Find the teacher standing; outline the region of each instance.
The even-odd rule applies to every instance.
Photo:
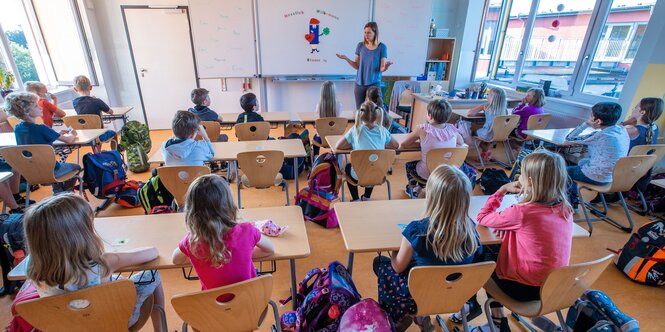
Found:
[[[356,105],[356,109],[359,109],[361,104],[365,101],[366,91],[370,86],[377,86],[381,92],[380,84],[382,77],[382,73],[386,71],[393,63],[387,59],[387,46],[379,41],[378,25],[374,22],[368,22],[364,27],[364,40],[358,43],[355,53],[355,60],[349,59],[346,55],[336,54],[337,57],[344,60],[352,67],[357,70],[354,92]]]

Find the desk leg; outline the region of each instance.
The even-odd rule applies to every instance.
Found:
[[[293,158],[294,162],[293,161],[294,165],[293,164],[294,169],[293,172],[295,184],[295,192],[296,194],[299,193],[299,189],[298,172],[298,158],[297,157]]]
[[[349,252],[348,254],[347,269],[349,273],[349,275],[352,275],[353,264],[354,258],[354,254],[353,252]]]
[[[296,299],[297,293],[296,274],[295,259],[290,259],[291,285],[291,297],[292,306],[293,310],[297,310],[297,306]]]
[[[238,160],[234,161],[236,170],[236,176],[237,188],[237,192],[238,208],[240,209],[242,208],[241,203],[241,182],[239,177]]]

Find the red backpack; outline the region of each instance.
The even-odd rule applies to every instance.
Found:
[[[338,222],[332,206],[338,199],[338,196],[341,185],[341,173],[335,156],[330,153],[325,153],[318,156],[314,164],[308,180],[308,187],[302,189],[296,194],[295,198],[296,204],[302,207],[304,218],[327,228],[332,228],[337,227]]]

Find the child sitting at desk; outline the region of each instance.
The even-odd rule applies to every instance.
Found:
[[[496,116],[500,116],[507,115],[507,104],[505,91],[502,89],[497,87],[493,87],[489,89],[487,97],[487,103],[482,105],[477,106],[471,109],[468,114],[470,116],[474,116],[484,112],[485,118],[485,122],[482,128],[477,129],[476,134],[477,136],[489,141],[493,140],[493,121]],[[491,160],[491,151],[488,144],[482,143],[480,146],[482,151],[481,154],[481,158],[487,162]],[[467,141],[471,138],[462,137]]]
[[[192,112],[184,111],[177,111],[172,122],[172,128],[174,136],[163,143],[161,148],[165,164],[169,166],[203,166],[205,162],[213,158],[214,154],[214,149],[207,135],[205,129],[201,126],[199,117]],[[198,141],[194,139],[198,134],[203,138]]]
[[[251,93],[247,93],[242,95],[240,99],[240,105],[244,112],[240,113],[235,123],[260,122],[264,121],[263,117],[257,113],[258,109],[258,101],[255,94]]]
[[[202,289],[205,290],[232,284],[256,277],[256,270],[251,259],[268,256],[274,253],[274,247],[271,241],[265,236],[250,222],[240,222],[237,208],[235,204],[228,184],[226,180],[216,175],[205,175],[195,180],[190,186],[186,196],[185,209],[185,221],[188,232],[173,253],[173,263],[179,265],[191,263],[200,279]]]
[[[66,113],[62,109],[58,107],[58,101],[57,97],[53,94],[49,93],[46,85],[40,82],[31,81],[25,83],[25,90],[33,93],[39,96],[38,106],[42,108],[42,118],[45,125],[49,127],[53,127],[53,116],[56,115],[61,119],[65,117]],[[47,97],[50,97],[54,103],[48,101]]]
[[[655,122],[659,119],[663,112],[664,108],[664,103],[663,99],[654,97],[647,97],[640,100],[638,104],[636,104],[627,120],[621,123],[625,127],[630,138],[630,144],[629,149],[632,149],[634,146],[650,144],[657,144],[659,132],[658,126]]]
[[[37,104],[39,97],[33,93],[25,92],[14,92],[6,97],[5,103],[7,112],[21,120],[15,127],[14,130],[17,145],[47,144],[52,145],[57,140],[67,143],[72,143],[76,141],[76,131],[63,130],[59,133],[45,125],[35,123],[36,118],[42,116],[42,110]],[[67,154],[64,150],[55,149],[60,155],[61,162],[55,164],[54,173],[55,179],[73,171],[80,171],[81,167],[77,164],[65,162]],[[73,178],[65,182],[53,184],[53,193],[57,194],[62,192],[72,190],[77,178]]]
[[[573,181],[569,189],[569,200],[575,210],[579,203],[579,195],[575,181],[579,181],[595,185],[605,185],[612,182],[612,173],[618,159],[626,156],[629,150],[630,138],[625,128],[617,123],[622,112],[621,106],[613,102],[601,102],[593,105],[590,119],[581,124],[566,136],[566,145],[584,145],[588,146],[589,157],[580,160],[577,166],[568,166],[567,171]],[[597,130],[587,134],[583,133],[590,127]]]
[[[561,156],[555,153],[546,151],[533,153],[524,158],[521,167],[521,174],[518,181],[506,184],[490,197],[477,216],[477,224],[492,228],[503,238],[497,261],[496,269],[491,278],[505,294],[519,301],[532,301],[540,299],[540,290],[551,269],[568,266],[571,252],[573,225],[573,211],[566,198],[567,176],[565,168],[565,162]],[[501,332],[509,332],[510,329],[501,304],[495,301],[490,303],[491,315],[494,324],[499,327]],[[519,202],[497,213],[506,193],[521,194]],[[467,303],[470,307],[468,319],[472,319],[481,313],[480,306],[475,297]],[[461,321],[460,313],[452,316],[451,321]]]
[[[431,149],[440,148],[450,148],[454,147],[465,146],[463,139],[455,127],[447,122],[452,112],[452,108],[449,102],[443,99],[439,99],[430,101],[427,107],[427,123],[418,125],[406,138],[402,143],[402,147],[417,146],[417,141],[420,140],[421,156],[421,160],[415,161],[410,161],[405,164],[407,180],[406,191],[410,197],[419,197],[423,188],[416,179],[416,177],[426,181],[430,174],[427,164],[427,154]]]
[[[30,255],[27,270],[27,276],[32,282],[40,297],[54,296],[87,288],[109,282],[114,281],[113,273],[124,268],[149,262],[159,257],[157,249],[153,247],[146,247],[124,252],[105,252],[103,241],[95,231],[93,221],[94,214],[90,206],[82,197],[72,194],[64,194],[45,199],[27,211],[24,218],[25,238]],[[155,331],[162,331],[160,316],[157,308],[164,309],[164,296],[159,273],[146,271],[133,274],[129,279],[133,281],[136,289],[136,303],[127,326],[131,326],[138,321],[142,304],[150,295],[154,295],[154,305],[152,315],[152,323]],[[23,288],[21,292],[28,290]]]
[[[416,313],[416,304],[408,290],[408,277],[410,269],[415,266],[447,265],[470,264],[482,250],[475,223],[468,217],[471,196],[473,191],[468,177],[458,168],[450,165],[441,165],[432,172],[426,186],[425,219],[411,221],[402,232],[403,237],[399,251],[392,253],[390,258],[379,256],[374,259],[374,270],[378,277],[378,286],[379,302],[382,308],[387,311],[395,323],[398,331],[405,331],[412,323],[412,315]],[[433,327],[429,316],[416,317],[416,322],[423,331],[432,331]]]
[[[113,114],[112,110],[105,102],[98,98],[91,96],[92,86],[90,80],[85,76],[81,75],[74,78],[74,89],[80,96],[76,98],[72,101],[73,106],[77,114],[81,115],[88,114],[93,114],[101,117],[101,112],[104,112],[108,114]]]
[[[337,100],[336,95],[336,91],[334,82],[330,81],[326,81],[321,85],[320,99],[316,106],[316,111],[318,114],[319,118],[334,117],[339,117],[342,112],[342,103]],[[313,144],[312,149],[313,147],[314,156],[318,155],[320,150],[319,146]],[[318,133],[314,135],[313,140],[320,144],[323,143]]]
[[[366,92],[366,101],[371,101],[380,107],[383,112],[383,118],[382,125],[392,134],[406,134],[407,130],[405,127],[400,125],[397,121],[393,120],[388,111],[385,107],[383,101],[381,94],[381,90],[375,86],[370,86]]]
[[[336,149],[343,150],[381,150],[386,148],[393,149],[397,149],[399,145],[396,140],[392,137],[386,128],[381,125],[382,121],[383,111],[380,107],[370,101],[365,101],[356,113],[356,117],[354,125],[337,143]],[[358,192],[358,187],[347,180],[347,184],[352,197],[352,201],[357,201],[361,199]],[[358,177],[350,162],[345,167],[345,174],[350,177],[356,182]],[[366,201],[370,199],[373,187],[366,187],[361,200]]]
[[[190,95],[191,101],[196,105],[193,107],[188,109],[188,111],[198,116],[201,121],[209,121],[222,122],[222,116],[209,108],[211,101],[208,90],[203,88],[196,88],[191,91]],[[228,136],[225,134],[219,134],[219,137],[210,137],[210,139],[219,142],[224,142],[228,141]]]
[[[521,102],[512,112],[513,115],[519,115],[520,117],[519,123],[514,133],[518,138],[525,138],[528,136],[522,132],[527,129],[529,117],[533,115],[543,114],[543,107],[545,103],[545,98],[544,91],[539,88],[530,88]]]

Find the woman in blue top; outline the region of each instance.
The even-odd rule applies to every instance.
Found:
[[[357,110],[360,106],[366,99],[366,90],[371,86],[379,86],[382,78],[382,72],[385,72],[392,65],[392,61],[387,60],[387,46],[379,41],[378,25],[374,22],[368,22],[364,27],[364,38],[363,42],[359,42],[356,48],[354,60],[349,59],[346,55],[340,54],[336,54],[337,57],[344,60],[352,67],[357,70],[354,92]]]

